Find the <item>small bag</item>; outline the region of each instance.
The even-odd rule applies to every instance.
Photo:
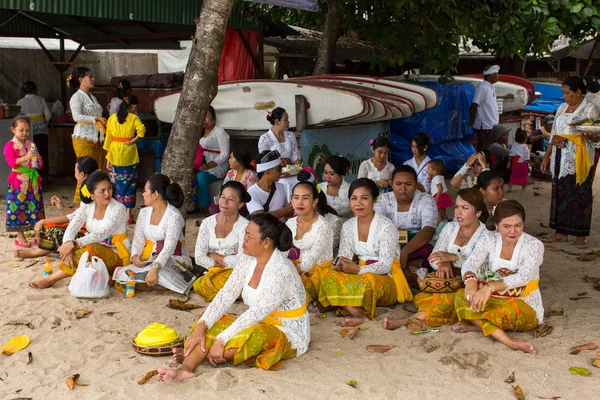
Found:
[[[446,279],[437,278],[436,272],[431,272],[423,279],[417,279],[418,286],[422,292],[429,293],[448,293],[455,292],[461,288],[462,284],[461,278],[460,276],[456,276],[452,278]]]
[[[110,296],[109,279],[109,273],[103,260],[94,255],[89,262],[89,253],[85,251],[80,258],[78,268],[69,285],[69,290],[72,296],[79,298],[102,298]]]
[[[501,268],[494,272],[486,271],[484,275],[484,280],[478,280],[478,288],[480,289],[484,286],[491,282],[501,280],[506,277],[514,274],[519,271],[512,271],[506,268]],[[522,296],[525,291],[526,286],[517,287],[494,292],[490,295],[493,297],[500,298],[518,298]]]

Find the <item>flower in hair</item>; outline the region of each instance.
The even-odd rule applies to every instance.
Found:
[[[269,111],[267,110],[268,117],[269,116],[271,116],[272,112],[273,111]]]
[[[86,184],[84,184],[83,186],[82,184],[80,191],[82,195],[88,198],[91,198],[91,195]]]
[[[370,145],[373,145],[374,141],[374,139],[371,139],[369,142]]]
[[[319,185],[315,185],[318,193],[320,194],[322,191]]]
[[[66,82],[66,87],[69,88],[70,88],[70,86],[72,78],[72,74],[71,73],[68,77],[67,75]]]

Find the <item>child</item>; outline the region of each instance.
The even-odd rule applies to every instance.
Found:
[[[116,93],[117,97],[113,97],[110,102],[107,106],[107,110],[109,111],[109,116],[111,116],[117,112],[124,98],[129,96],[131,92],[131,83],[127,80],[121,80],[117,87]]]
[[[518,129],[515,133],[515,143],[511,146],[509,154],[509,159],[506,167],[511,170],[508,191],[509,193],[512,189],[512,185],[522,185],[522,190],[525,190],[528,183],[530,152],[526,144],[527,138],[527,132],[522,129]]]
[[[136,203],[136,187],[137,173],[136,169],[139,162],[139,156],[135,142],[145,135],[145,127],[136,113],[139,102],[135,94],[124,98],[116,114],[111,115],[108,120],[104,148],[107,152],[107,169],[112,170],[114,174],[115,184],[115,198],[127,208],[127,224],[133,224],[132,211]]]
[[[445,170],[444,162],[440,159],[434,159],[428,163],[428,176],[431,183],[431,192],[436,202],[438,210],[438,225],[443,221],[447,219],[446,213],[446,209],[452,206],[454,203],[447,193],[447,188],[443,174]]]
[[[411,150],[414,157],[404,163],[403,165],[409,165],[416,171],[417,175],[418,187],[420,191],[430,192],[431,186],[431,182],[428,177],[428,164],[431,160],[425,153],[430,147],[430,137],[424,133],[418,133],[412,138],[411,145]]]
[[[6,202],[6,232],[17,232],[17,238],[14,243],[17,247],[29,248],[30,244],[25,237],[24,232],[32,230],[35,224],[41,219],[45,218],[41,183],[42,179],[38,172],[43,166],[43,162],[33,142],[27,139],[30,133],[31,125],[30,119],[24,115],[19,115],[12,120],[11,131],[15,137],[4,146],[4,156],[12,171],[8,178],[8,188]]]

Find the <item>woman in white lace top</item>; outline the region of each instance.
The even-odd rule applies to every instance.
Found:
[[[576,245],[580,250],[588,247],[587,238],[590,234],[593,203],[593,197],[592,186],[599,156],[600,136],[596,135],[578,135],[576,126],[571,126],[570,123],[589,119],[595,120],[600,119],[600,109],[586,97],[586,81],[579,77],[573,76],[563,81],[563,93],[565,102],[558,108],[551,133],[551,140],[542,162],[542,172],[552,174],[552,198],[550,210],[550,227],[556,230],[554,235],[543,241],[547,243],[568,241],[568,235],[576,236]],[[582,164],[581,168],[575,167]]]
[[[481,238],[462,268],[462,275],[466,288],[457,293],[455,305],[459,321],[470,325],[456,325],[453,330],[457,332],[482,331],[485,336],[490,335],[512,349],[536,354],[536,349],[532,344],[510,337],[505,331],[530,331],[543,322],[544,312],[541,294],[539,289],[540,267],[543,262],[544,246],[538,239],[524,232],[525,212],[521,204],[512,200],[501,202],[488,222],[488,228],[497,231]]]
[[[242,243],[247,225],[249,221],[238,213],[250,199],[250,196],[241,183],[234,181],[229,181],[222,186],[219,197],[219,213],[204,219],[200,227],[195,248],[195,257],[196,263],[208,271],[194,282],[193,289],[208,302],[212,301],[217,294],[224,286],[231,275],[237,261],[235,256],[242,252]]]
[[[324,182],[319,183],[319,187],[324,191],[327,199],[327,204],[333,208],[344,221],[352,217],[352,212],[349,203],[348,192],[350,184],[344,180],[350,169],[350,163],[344,156],[333,156],[328,158],[325,165],[323,174]]]
[[[144,188],[143,197],[145,207],[141,209],[137,219],[131,254],[131,262],[137,267],[142,268],[150,264],[150,268],[145,278],[146,284],[150,289],[163,289],[161,282],[161,271],[165,268],[192,270],[192,263],[185,242],[185,220],[178,209],[183,205],[184,197],[183,191],[179,185],[171,182],[167,176],[160,174],[155,174],[149,178]]]
[[[112,184],[107,174],[101,171],[96,171],[90,175],[82,185],[82,204],[72,215],[71,220],[64,234],[62,245],[58,249],[61,260],[57,271],[49,276],[34,282],[30,283],[30,287],[42,289],[49,287],[61,280],[75,274],[81,256],[84,252],[88,252],[90,257],[97,256],[103,260],[111,276],[113,271],[117,267],[130,264],[130,243],[127,232],[126,223],[126,210],[124,206],[112,198],[113,192]],[[84,223],[88,234],[77,239],[76,238]]]
[[[387,161],[390,153],[390,145],[388,137],[379,136],[369,142],[374,156],[362,162],[357,175],[358,178],[368,178],[374,181],[378,187],[379,193],[385,193],[390,190],[392,173],[394,169],[394,165]]]
[[[158,379],[162,381],[170,379],[181,381],[192,378],[197,367],[206,359],[214,366],[228,362],[236,365],[242,362],[264,369],[270,369],[279,362],[306,353],[310,340],[310,324],[306,304],[306,294],[300,278],[293,265],[282,252],[289,250],[292,242],[292,233],[284,224],[271,215],[264,213],[253,216],[247,228],[244,240],[244,255],[240,257],[232,275],[226,284],[193,327],[187,339],[183,352],[176,349],[174,359],[183,364],[176,370],[159,369]],[[248,308],[237,318],[225,314],[240,295]]]

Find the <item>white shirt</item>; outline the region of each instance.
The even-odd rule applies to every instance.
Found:
[[[219,151],[219,154],[208,151],[203,151],[203,156],[206,163],[213,161],[218,165],[206,171],[220,179],[224,178],[228,171],[229,167],[228,162],[230,150],[230,137],[224,129],[218,125],[216,125],[211,132],[208,137],[204,137],[200,139],[199,143],[203,148],[205,150],[212,150]]]
[[[269,192],[264,191],[257,183],[248,189],[248,192],[252,199],[247,205],[248,212],[251,214],[262,209],[264,212],[264,206],[269,196]],[[277,182],[275,185],[276,189],[269,206],[269,212],[275,211],[285,207],[289,204],[286,189],[282,184]]]
[[[437,194],[438,189],[438,185],[442,185],[442,193],[447,193],[447,188],[445,180],[443,175],[437,175],[432,178],[431,183],[431,193],[432,195]]]
[[[376,182],[382,179],[391,179],[394,168],[395,168],[393,164],[386,162],[386,165],[380,172],[373,163],[370,158],[361,163],[359,169],[358,173],[357,178],[368,178]]]
[[[353,215],[350,206],[348,194],[350,185],[343,179],[338,191],[338,196],[332,196],[327,194],[328,182],[322,182],[318,184],[318,185],[325,194],[327,201],[327,205],[331,206],[338,214],[338,216],[342,217],[347,219]]]
[[[495,89],[492,84],[484,80],[477,86],[473,103],[478,105],[477,111],[473,125],[474,129],[486,129],[484,130],[492,129],[494,125],[499,123],[498,107],[497,102]]]
[[[530,158],[530,151],[526,144],[518,143],[513,143],[511,147],[509,152],[509,156],[512,157],[519,156],[519,158],[518,162],[524,162],[529,160]]]
[[[407,165],[413,168],[417,174],[417,181],[422,184],[426,192],[429,192],[431,187],[431,182],[428,176],[428,165],[431,160],[427,154],[424,159],[419,166],[416,161],[415,157],[414,157],[404,163],[403,165]]]
[[[16,102],[21,108],[21,112],[30,117],[37,115],[44,116],[44,120],[32,120],[32,136],[40,134],[48,134],[47,123],[51,120],[52,115],[43,97],[32,94],[28,94],[23,98]]]
[[[326,218],[319,215],[317,220],[313,223],[309,231],[305,232],[301,239],[296,239],[297,233],[297,217],[289,219],[285,224],[291,229],[293,240],[293,245],[300,250],[300,262],[299,266],[303,273],[311,271],[315,265],[324,263],[333,259],[333,234]]]
[[[341,231],[343,222],[342,218],[338,216],[328,212],[325,216],[333,235],[333,257],[337,256],[339,248]]]
[[[289,131],[284,131],[285,142],[280,143],[271,129],[259,138],[258,147],[259,153],[268,150],[277,150],[280,154],[282,158],[289,158],[292,164],[293,163],[301,158],[296,138],[294,133]]]
[[[455,243],[458,233],[460,229],[460,225],[455,221],[451,221],[445,226],[441,232],[433,250],[432,253],[440,251],[459,255],[458,261],[454,263],[454,267],[461,268],[472,253],[474,248],[482,236],[490,233],[482,222],[479,222],[479,226],[466,245],[462,246],[457,246]],[[436,271],[438,268],[437,262],[430,262],[431,267]]]
[[[99,129],[95,124],[95,117],[102,117],[103,108],[91,93],[89,95],[79,89],[71,98],[69,102],[73,120],[76,122],[88,122],[91,124],[77,124],[75,125],[72,137],[74,138],[85,139],[95,143],[99,141],[103,142],[104,138]]]
[[[413,233],[417,233],[425,227],[429,226],[435,229],[437,226],[437,208],[436,203],[432,196],[416,190],[409,211],[405,212],[397,212],[398,207],[396,198],[393,192],[386,193],[380,196],[378,201],[374,208],[376,212],[386,217],[392,221],[397,229],[403,229],[411,231]]]
[[[234,256],[237,253],[242,253],[242,246],[246,228],[249,222],[246,218],[240,216],[234,225],[232,231],[224,238],[216,238],[217,214],[204,219],[200,227],[195,248],[195,259],[196,263],[206,269],[213,267],[215,263],[208,255],[208,253],[216,253],[225,256],[225,264],[229,267],[233,267],[236,261]]]

